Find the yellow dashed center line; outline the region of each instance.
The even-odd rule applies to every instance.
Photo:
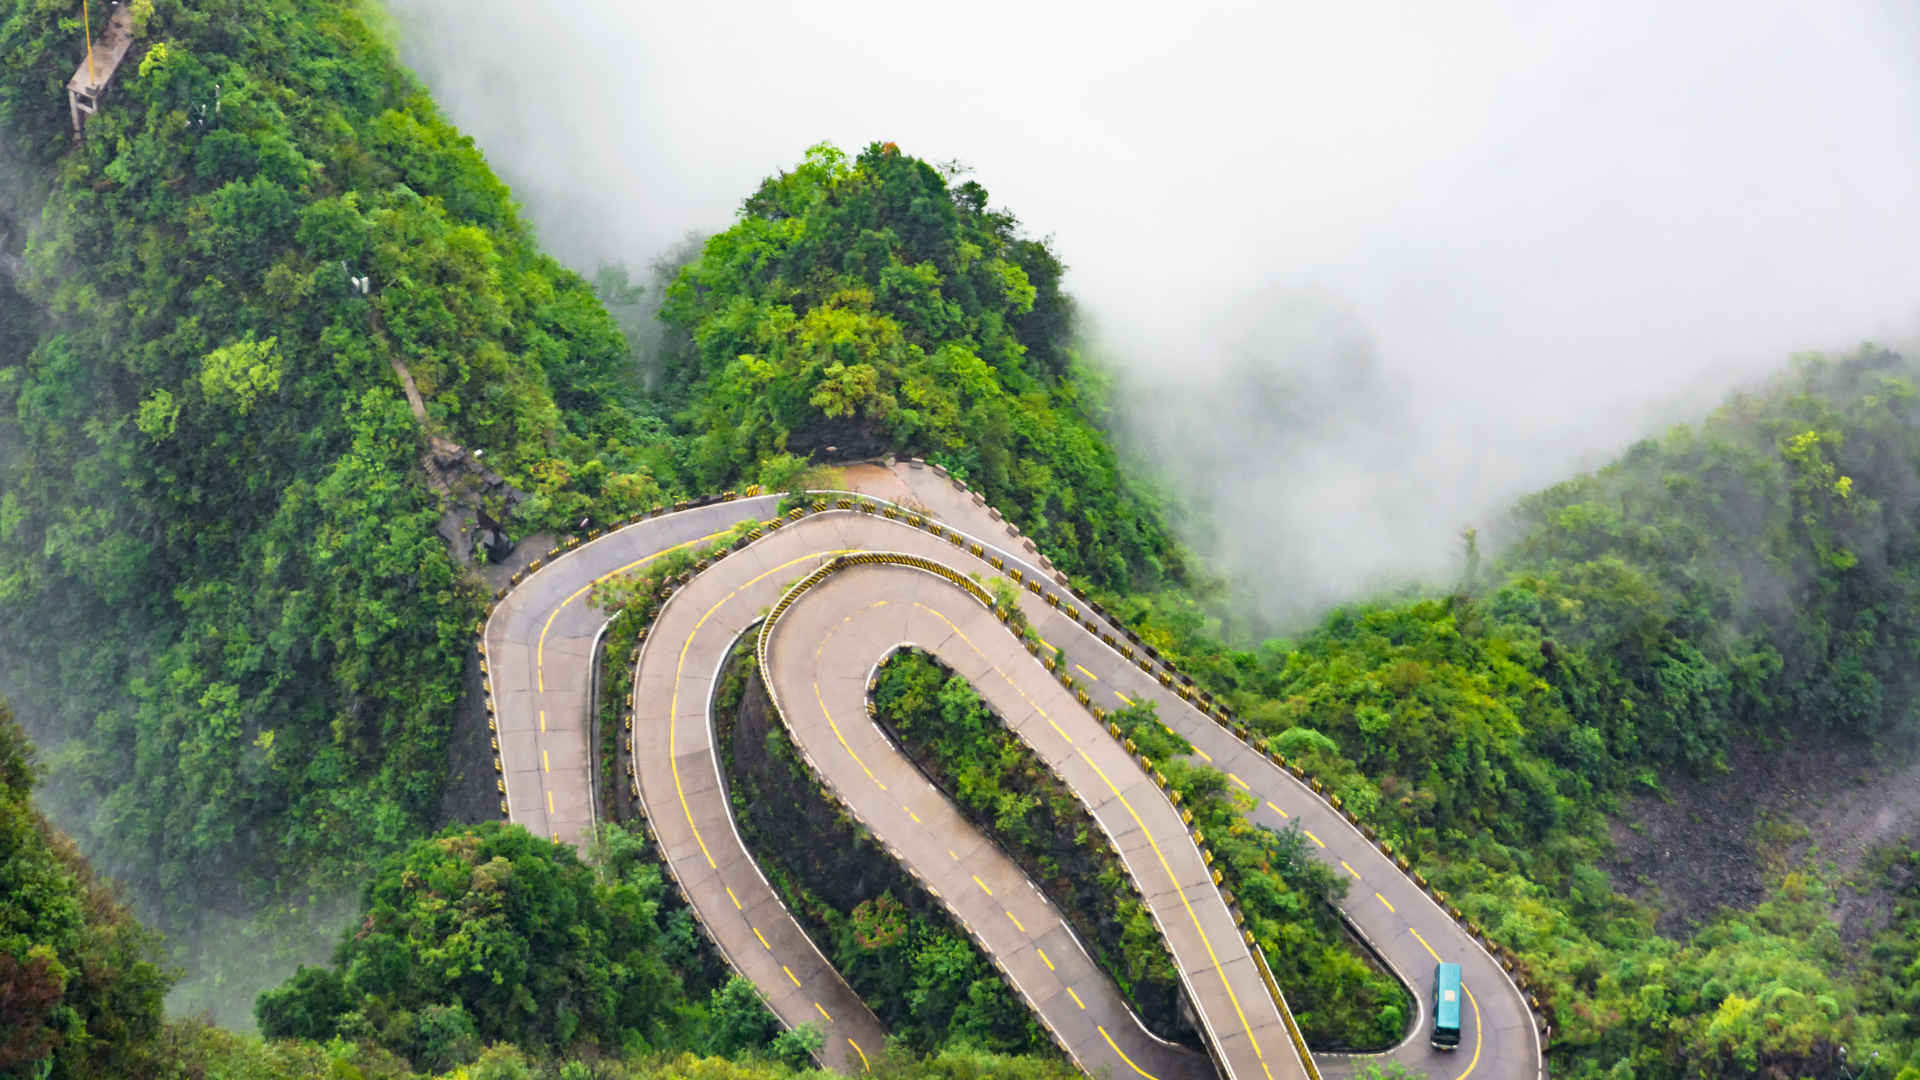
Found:
[[[1096,1025],[1097,1029],[1110,1047],[1135,1073],[1150,1080],[1158,1080],[1154,1076],[1142,1069],[1129,1058],[1117,1045],[1108,1034],[1103,1026]]]
[[[541,752],[543,768],[544,772],[551,772],[550,759],[547,749],[543,748]]]
[[[1007,916],[1013,923],[1018,931],[1024,934],[1026,930],[1024,926],[1016,916],[1011,911],[1007,911]]]
[[[1084,1011],[1086,1007],[1084,1003],[1073,989],[1070,986],[1067,991],[1071,998],[1080,1009]]]
[[[545,733],[547,730],[547,722],[545,710],[540,710],[538,714],[539,726],[540,733]]]
[[[771,945],[761,931],[757,927],[753,927],[753,931],[763,946],[767,950],[771,951]]]
[[[1441,958],[1437,952],[1432,948],[1420,934],[1417,930],[1409,925],[1409,930],[1416,939],[1436,962],[1440,962]]]
[[[949,848],[948,852],[950,856],[953,860],[958,861],[959,858],[957,854],[953,849]]]
[[[1361,880],[1361,875],[1344,860],[1340,860],[1340,865],[1357,880]]]
[[[699,618],[683,644],[676,667],[669,704],[669,764],[677,794],[688,824],[710,868],[718,867],[695,822],[685,795],[682,778],[678,769],[677,738],[678,699],[686,661],[691,645],[706,621],[742,591],[766,578],[799,564],[819,559],[822,553],[817,552],[791,560],[757,575],[720,599]],[[648,560],[641,560],[615,573],[621,572]],[[836,551],[828,555],[845,553]]]
[[[1265,802],[1267,806],[1283,818],[1291,817],[1286,811],[1269,800]]]
[[[1480,1014],[1477,1003],[1469,988],[1463,983],[1462,987],[1473,1010],[1475,1030],[1474,1053],[1467,1067],[1455,1080],[1465,1080],[1475,1069],[1480,1058],[1482,1045],[1482,1026]]]
[[[860,1057],[862,1061],[863,1070],[870,1072],[870,1064],[864,1052],[856,1042],[849,1037],[847,1040],[849,1044]]]
[[[1211,763],[1213,760],[1211,756],[1197,746],[1194,746],[1194,753],[1201,758],[1204,762]]]
[[[978,887],[990,897],[993,895],[992,891],[976,874],[971,877]]]
[[[825,704],[818,682],[814,681],[812,685],[820,709],[839,743],[851,759],[860,767],[867,777],[879,787],[883,792],[888,790],[884,782],[879,779],[852,748],[845,738],[832,714]]]
[[[1036,951],[1040,958],[1050,971],[1056,970],[1052,961],[1048,958],[1043,949],[1036,947]]]
[[[1134,701],[1126,695],[1116,690],[1114,694],[1120,701],[1129,706],[1133,705]]]
[[[795,987],[801,986],[801,982],[786,964],[781,964],[783,971]]]
[[[1098,681],[1100,677],[1076,662],[1075,668],[1092,681]]]
[[[924,824],[911,809],[903,805],[903,808],[915,824]]]
[[[1325,843],[1309,830],[1302,829],[1303,834],[1318,847],[1322,849],[1326,847]]]
[[[729,886],[726,891],[736,910],[743,910],[742,903],[734,892]]]
[[[1375,892],[1376,898],[1391,913],[1396,910],[1392,904],[1380,892]]]
[[[711,541],[729,533],[731,529],[717,531],[707,535],[659,550],[594,579],[571,594],[549,614],[537,642],[536,651],[536,680],[538,692],[544,693],[544,645],[553,624],[560,612],[584,595],[595,585],[632,570],[672,552]],[[546,730],[542,716],[542,731]]]
[[[830,1023],[832,1023],[832,1017],[817,1001],[813,1003],[815,1009]]]
[[[888,790],[884,782],[879,779],[852,748],[839,728],[833,715],[825,704],[819,684],[815,680],[813,688],[819,707],[839,743],[848,755],[883,792]],[[865,612],[886,604],[885,599],[869,603],[863,610],[846,615],[841,623],[843,627]],[[816,659],[822,654],[826,646],[838,632],[838,627],[823,638],[816,650]],[[903,805],[917,825],[921,820]]]
[[[549,790],[546,794],[549,813],[551,815],[557,813],[554,801],[553,793]]]
[[[1080,749],[1080,755],[1094,770],[1133,819],[1149,842],[1164,872],[1180,897],[1183,906],[1209,955],[1213,968],[1227,993],[1257,1058],[1264,1060],[1264,1055],[1239,1002],[1236,993],[1228,980],[1210,940],[1166,859],[1155,838],[1118,788],[1092,758]]]
[[[584,591],[584,588],[565,599],[560,605],[555,607],[544,624],[536,646],[536,671],[538,675],[543,668],[544,662],[544,644],[549,632],[559,613]],[[544,690],[543,684],[539,689]]]
[[[1243,779],[1232,773],[1226,774],[1230,780],[1239,786],[1244,790],[1251,790],[1249,785]]]

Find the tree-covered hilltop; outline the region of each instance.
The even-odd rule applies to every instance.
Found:
[[[569,1045],[577,1037],[619,1046],[623,1034],[643,1045],[671,1045],[682,1023],[675,1006],[685,1006],[680,977],[665,961],[670,947],[661,909],[665,886],[655,865],[634,865],[625,835],[617,832],[597,871],[582,862],[571,847],[536,838],[522,829],[489,823],[444,833],[387,860],[364,892],[362,921],[340,942],[333,967],[303,968],[285,988],[262,995],[256,1009],[264,1035],[327,1039],[344,1031],[377,1040],[425,1067],[444,1068],[465,1061],[457,1046],[509,1041],[533,1050]]]
[[[744,203],[737,224],[707,241],[701,257],[681,271],[666,297],[661,316],[681,333],[666,359],[662,395],[687,439],[687,464],[695,484],[720,488],[744,479],[772,480],[768,464],[816,455],[845,458],[888,452],[923,455],[969,480],[1070,570],[1117,587],[1156,585],[1181,575],[1181,560],[1144,490],[1121,473],[1107,437],[1089,420],[1098,398],[1074,360],[1072,306],[1059,287],[1065,269],[1045,242],[1021,238],[1013,215],[988,207],[988,193],[975,181],[960,182],[889,144],[872,144],[853,161],[829,145],[815,147],[801,166],[768,180]]]

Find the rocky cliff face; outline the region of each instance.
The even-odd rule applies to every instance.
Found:
[[[514,546],[499,522],[524,495],[482,464],[481,452],[468,450],[439,435],[430,435],[420,462],[429,485],[440,497],[443,513],[437,529],[458,562],[465,563],[477,554],[496,562],[511,552]]]

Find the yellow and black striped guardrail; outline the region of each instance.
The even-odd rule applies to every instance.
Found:
[[[996,568],[1016,584],[1043,598],[1049,606],[1061,608],[1108,646],[1171,689],[1201,713],[1228,730],[1235,737],[1303,781],[1346,818],[1426,892],[1506,970],[1534,1015],[1543,1043],[1551,1032],[1550,1003],[1543,1003],[1538,994],[1540,986],[1530,979],[1517,953],[1489,937],[1479,922],[1467,918],[1448,896],[1413,869],[1411,860],[1370,825],[1362,822],[1319,778],[1307,776],[1302,767],[1269,748],[1267,739],[1254,732],[1190,677],[1174,669],[1151,643],[1107,613],[1098,602],[1068,580],[1013,523],[1002,519],[999,523],[1046,568],[1065,591],[1088,608],[1085,616],[1034,576],[1028,576],[995,556]],[[986,557],[982,544],[912,513],[865,498],[841,496],[834,499],[831,508],[902,519],[977,557]],[[991,596],[973,580],[933,561],[898,553],[875,552],[838,556],[837,560],[863,559],[913,566],[951,580],[992,609]],[[486,619],[515,586],[547,562],[580,543],[576,536],[514,575],[510,585],[497,589],[475,629],[483,639]],[[836,567],[831,563],[813,572],[785,596],[763,626],[757,650],[764,665],[765,629],[801,592],[825,579]],[[757,485],[738,492],[677,503],[674,510],[762,494]],[[768,532],[804,514],[807,509],[826,510],[822,499],[809,508],[804,507],[765,523]],[[937,463],[930,467],[983,506],[986,501]],[[490,681],[482,677],[484,703],[490,719],[495,714]],[[630,524],[671,511],[658,504],[647,513],[634,515],[622,524]],[[737,547],[758,539],[765,533],[757,527],[746,534]],[[1280,1007],[1291,1032],[1298,1029],[1283,999]],[[1111,632],[1094,622],[1095,615],[1112,628]],[[1097,718],[1104,715],[1097,705],[1090,707]],[[479,646],[484,671],[484,639]],[[508,812],[505,799],[500,803],[503,815]],[[1263,973],[1272,979],[1261,957]],[[663,600],[673,589],[663,589]],[[846,562],[838,566],[856,565],[860,563]],[[504,780],[498,783],[504,796]]]
[[[767,613],[756,639],[756,657],[765,678],[769,642],[779,619],[806,593],[839,572],[866,565],[897,565],[929,572],[955,585],[1005,621],[1009,614],[996,606],[991,594],[971,578],[938,561],[900,552],[860,552],[835,556],[796,582]],[[949,908],[950,920],[958,924],[979,947],[1010,988],[1025,1002],[1062,1052],[1073,1058],[1071,1047],[1029,995],[1013,979],[981,933]],[[796,750],[817,778],[828,775],[814,761],[787,716],[771,677],[764,680],[776,714]],[[823,780],[818,787],[822,794],[848,814],[869,834],[875,833],[861,812],[830,783]],[[882,847],[918,881],[921,876],[910,868],[901,852],[882,842]],[[1128,884],[1145,905],[1145,894],[1129,876]],[[869,716],[873,714],[873,703],[868,701]],[[1090,815],[1093,809],[1083,801]]]

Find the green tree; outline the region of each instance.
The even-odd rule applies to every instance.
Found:
[[[564,1048],[579,1043],[618,1047],[633,1036],[654,1043],[670,1041],[682,1020],[681,982],[663,959],[665,932],[658,919],[662,887],[656,872],[629,872],[618,879],[597,874],[568,847],[533,837],[518,827],[491,824],[450,829],[389,859],[366,889],[361,921],[337,949],[333,975],[307,969],[258,1000],[255,1013],[267,1035],[308,1037],[351,1026],[424,1067],[444,1068],[490,1041],[505,1040],[533,1049]]]
[[[163,997],[172,980],[158,964],[158,939],[122,910],[107,883],[96,877],[68,840],[52,829],[35,809],[31,796],[39,775],[34,751],[7,704],[0,700],[0,1075],[47,1080],[141,1074],[147,1067],[148,1043],[160,1029]]]
[[[766,1047],[780,1030],[778,1022],[761,1000],[750,981],[736,974],[713,993],[709,1009],[711,1036],[710,1049],[716,1053],[732,1056]]]
[[[200,373],[200,386],[207,400],[231,407],[243,416],[251,412],[259,398],[278,392],[284,374],[282,358],[276,352],[277,339],[270,337],[263,341],[240,341],[217,349],[205,356]]]

